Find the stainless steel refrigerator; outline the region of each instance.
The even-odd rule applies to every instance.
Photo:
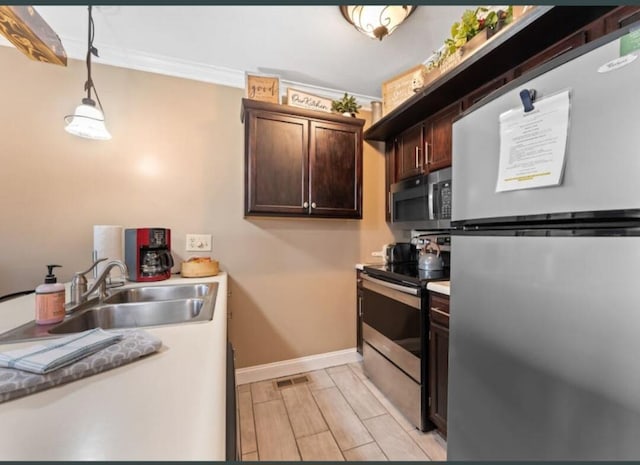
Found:
[[[462,116],[453,126],[452,221],[462,229],[453,233],[451,248],[451,303],[448,413],[448,460],[561,460],[640,459],[640,57],[635,58],[640,37],[632,27],[570,53],[529,77],[512,82],[502,93]],[[535,89],[534,109],[548,98],[568,91],[570,106],[560,182],[550,186],[497,191],[501,154],[508,140],[499,120],[508,110],[524,109],[521,91]]]

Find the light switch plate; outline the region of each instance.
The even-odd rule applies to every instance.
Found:
[[[193,251],[197,252],[202,251],[212,251],[212,236],[209,234],[186,234],[186,244],[185,251]]]

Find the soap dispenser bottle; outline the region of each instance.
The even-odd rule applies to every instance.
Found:
[[[65,286],[61,283],[57,283],[57,279],[53,272],[53,268],[62,266],[58,265],[47,265],[48,273],[45,278],[44,284],[37,286],[35,290],[36,307],[35,312],[35,323],[41,325],[57,323],[63,320],[65,315]]]

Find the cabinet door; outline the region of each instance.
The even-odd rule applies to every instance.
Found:
[[[588,33],[586,29],[577,32],[565,38],[534,56],[515,68],[514,69],[514,77],[517,77],[529,70],[539,66],[548,61],[586,43],[588,38]]]
[[[409,129],[398,136],[396,140],[395,169],[395,178],[396,182],[423,173],[423,156],[422,152],[423,130],[423,125],[420,124]]]
[[[310,121],[310,130],[309,175],[310,193],[310,214],[316,216],[356,218],[362,218],[362,194],[361,190],[362,180],[362,129],[358,126],[317,121]]]
[[[429,319],[430,324],[429,339],[429,417],[446,438],[447,430],[448,373],[449,337],[449,297],[441,294],[430,292]]]
[[[274,113],[257,111],[249,113],[249,124],[245,126],[245,143],[247,159],[245,163],[245,214],[259,213],[290,214],[306,214],[309,208],[304,206],[308,201],[308,120]]]
[[[466,110],[470,107],[478,102],[495,90],[501,87],[509,81],[512,73],[509,71],[468,94],[463,98],[462,105],[462,109]]]
[[[452,154],[452,129],[453,119],[460,114],[460,102],[456,102],[428,119],[425,123],[427,127],[427,135],[425,143],[425,151],[427,170],[429,172],[446,167],[451,166]]]
[[[362,308],[363,292],[360,286],[362,282],[361,271],[357,269],[356,277],[357,275],[357,284],[356,288],[357,294],[356,321],[356,344],[357,352],[362,355],[363,351],[362,324]]]
[[[627,5],[625,6],[620,6],[604,17],[604,30],[605,34],[616,30],[640,20],[640,6],[636,5]]]
[[[385,218],[386,222],[391,222],[391,192],[390,185],[396,182],[395,177],[395,152],[396,148],[395,145],[396,139],[391,139],[385,143]]]
[[[447,430],[448,373],[449,332],[448,328],[432,321],[430,325],[429,338],[429,380],[430,386],[429,407],[429,418],[443,434],[446,438]]]

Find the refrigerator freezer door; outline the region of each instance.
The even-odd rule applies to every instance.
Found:
[[[640,456],[640,257],[640,237],[600,237],[454,236],[452,240],[452,281],[455,285],[451,300],[448,424],[448,460],[637,460]]]
[[[522,84],[473,111],[453,124],[453,184],[452,221],[540,214],[640,208],[640,157],[637,150],[640,145],[640,132],[638,124],[640,117],[640,94],[637,83],[640,77],[640,59],[630,61],[627,65],[605,73],[597,72],[601,66],[620,56],[619,38]],[[499,115],[505,111],[523,106],[518,93],[523,89],[535,89],[539,98],[570,89],[569,125],[563,182],[558,186],[496,193],[500,147],[499,128]]]

